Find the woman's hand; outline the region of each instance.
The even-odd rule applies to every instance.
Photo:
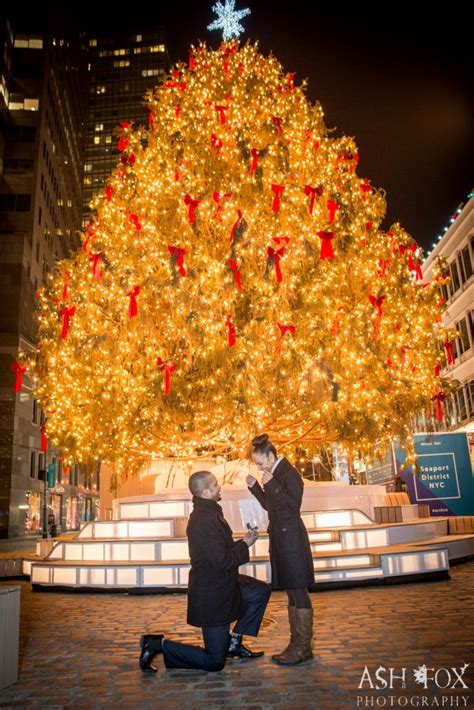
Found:
[[[257,482],[255,478],[251,475],[249,473],[246,478],[246,482],[248,486],[248,487],[252,487]]]
[[[262,476],[262,483],[265,484],[269,482],[273,477],[273,474],[269,471],[264,471],[263,475]]]

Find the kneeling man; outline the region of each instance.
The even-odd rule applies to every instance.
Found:
[[[193,473],[189,480],[189,487],[192,494],[194,507],[188,522],[187,530],[191,567],[189,577],[187,623],[202,628],[204,648],[183,644],[166,639],[162,634],[141,636],[140,668],[144,672],[156,672],[157,668],[151,662],[156,654],[163,653],[165,666],[169,668],[188,668],[218,671],[223,668],[227,657],[255,658],[263,655],[263,651],[251,651],[242,642],[242,635],[257,636],[272,588],[267,584],[248,576],[238,574],[239,566],[249,561],[249,548],[258,539],[258,532],[249,531],[242,540],[235,542],[232,536],[232,530],[224,518],[222,508],[218,503],[221,499],[220,488],[214,475],[206,470]],[[230,636],[230,623],[238,619]]]

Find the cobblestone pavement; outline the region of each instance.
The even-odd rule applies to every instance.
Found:
[[[213,708],[266,710],[272,708],[337,710],[367,707],[451,707],[474,708],[474,632],[474,560],[451,568],[451,579],[436,582],[360,588],[312,593],[315,616],[314,660],[292,668],[278,666],[270,661],[271,654],[282,649],[287,641],[286,595],[280,592],[272,594],[259,640],[248,639],[249,645],[265,649],[265,657],[251,661],[230,660],[221,672],[164,670],[162,658],[157,658],[160,671],[152,676],[143,675],[138,667],[139,637],[144,632],[166,631],[169,637],[200,644],[200,631],[185,624],[186,595],[75,594],[32,592],[29,583],[17,580],[1,580],[2,585],[21,584],[20,674],[18,683],[0,692],[0,707],[127,709]],[[415,682],[413,670],[425,664],[429,667],[427,689]],[[374,677],[379,666],[395,669],[392,686],[379,687],[390,680],[388,670]],[[402,688],[400,677],[406,667],[406,688]],[[471,663],[462,676],[460,669],[465,663]],[[371,689],[369,679],[380,689]],[[366,665],[365,681],[359,689]]]

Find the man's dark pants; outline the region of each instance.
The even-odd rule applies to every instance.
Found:
[[[204,648],[179,643],[165,639],[162,643],[165,666],[169,668],[179,668],[202,669],[208,671],[219,671],[224,667],[229,643],[230,624],[223,626],[202,628],[204,643]],[[253,636],[257,636],[266,607],[272,590],[268,584],[244,575],[239,575],[238,580],[242,598],[246,604],[246,609],[242,617],[237,620],[232,633]]]

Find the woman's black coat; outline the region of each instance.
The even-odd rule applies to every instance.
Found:
[[[312,555],[307,530],[300,516],[300,510],[304,485],[300,475],[287,459],[283,458],[273,471],[273,478],[262,488],[258,481],[249,489],[268,513],[269,521],[270,558],[272,575],[271,580],[272,589],[304,589],[314,583],[314,569]]]
[[[235,542],[232,536],[232,530],[224,518],[222,508],[217,502],[207,499],[193,497],[194,508],[188,521],[187,532],[191,566],[188,585],[188,603],[187,622],[191,625],[201,627],[225,626],[239,617],[244,610],[244,604],[241,597],[238,581],[238,567],[249,561],[249,547],[243,540]]]

